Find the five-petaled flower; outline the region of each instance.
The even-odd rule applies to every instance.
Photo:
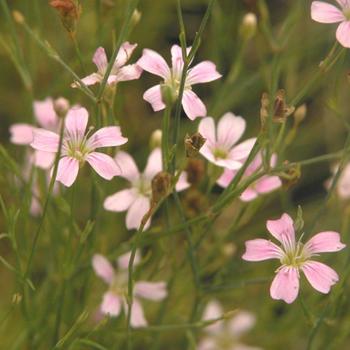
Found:
[[[283,300],[287,303],[292,303],[297,298],[299,290],[299,285],[300,271],[302,271],[313,288],[322,293],[327,294],[331,288],[339,279],[337,273],[328,266],[322,263],[312,260],[312,258],[320,253],[327,252],[334,252],[342,250],[346,245],[341,243],[339,233],[331,231],[320,232],[314,236],[304,244],[300,240],[296,241],[293,221],[288,214],[283,214],[279,220],[267,220],[267,230],[281,243],[281,247],[266,239],[257,239],[246,241],[246,250],[242,258],[247,261],[261,261],[271,259],[279,259],[281,264],[271,285],[270,294],[273,299],[279,300]]]
[[[120,174],[120,168],[110,155],[94,151],[98,148],[104,147],[119,146],[127,142],[127,138],[123,137],[121,133],[120,127],[114,126],[104,127],[97,131],[89,137],[89,130],[86,134],[88,119],[88,111],[84,108],[73,108],[69,110],[65,119],[65,129],[62,144],[61,157],[59,161],[56,180],[68,187],[72,185],[76,179],[80,167],[87,161],[99,175],[108,180]],[[34,137],[31,145],[34,149],[45,152],[57,153],[59,148],[59,142],[60,136],[56,133],[43,129],[37,129],[33,131]]]
[[[237,145],[236,144],[243,134],[246,127],[246,122],[242,117],[236,116],[232,113],[227,113],[220,118],[216,129],[214,119],[211,117],[207,117],[201,120],[198,130],[201,135],[207,140],[200,150],[200,153],[212,163],[218,166],[234,170],[238,169],[242,166],[242,162],[247,158],[256,140],[255,138],[251,138]]]
[[[130,253],[127,253],[118,258],[117,263],[118,270],[116,272],[112,265],[104,256],[97,254],[93,256],[92,264],[95,272],[102,280],[108,284],[109,288],[107,292],[103,295],[103,299],[99,310],[104,314],[114,317],[119,316],[123,307],[125,311],[128,310],[127,298],[128,290],[128,265],[130,257]],[[131,310],[131,314],[130,323],[132,327],[142,327],[147,326],[147,322],[145,318],[142,306],[139,299],[142,298],[154,301],[159,301],[164,299],[167,295],[166,283],[162,281],[158,282],[139,281],[135,283],[133,290],[133,302]],[[134,265],[140,261],[140,256],[136,254]]]
[[[335,6],[325,2],[321,1],[313,1],[311,5],[311,15],[312,19],[318,22],[323,23],[340,23],[337,29],[336,33],[336,37],[340,44],[346,48],[350,48],[350,0],[337,0],[341,8],[341,10]]]
[[[120,176],[123,177],[130,182],[131,186],[130,188],[122,190],[106,198],[104,202],[104,207],[106,210],[118,212],[127,211],[126,220],[126,227],[129,229],[138,229],[145,214],[149,211],[151,204],[151,197],[152,193],[151,188],[151,182],[155,175],[162,170],[162,160],[160,148],[155,148],[149,156],[145,170],[141,175],[133,159],[128,153],[121,151],[118,152],[115,157],[115,161],[121,166],[121,172]],[[184,171],[179,177],[176,187],[176,191],[181,191],[190,186],[187,180],[187,176]],[[146,224],[144,229],[148,228],[150,224],[150,219]]]
[[[69,102],[63,98],[59,98],[54,101],[53,99],[49,97],[42,101],[35,101],[33,105],[34,115],[39,126],[54,132],[58,132],[61,120],[55,111],[54,104],[58,104],[62,107],[68,110],[69,106]],[[10,128],[10,141],[15,144],[22,145],[29,145],[33,140],[33,132],[38,128],[32,125],[23,123],[12,124]],[[36,150],[34,154],[34,164],[40,168],[47,169],[51,167],[54,159],[55,154],[51,152],[44,152],[40,150]]]
[[[141,76],[142,70],[137,64],[126,65],[126,63],[130,58],[130,57],[137,46],[137,44],[131,44],[128,42],[124,42],[120,48],[110,74],[107,80],[107,84],[111,85],[119,82],[133,80],[137,79]],[[96,73],[93,73],[83,78],[82,81],[87,86],[102,82],[108,66],[108,62],[107,58],[106,53],[103,47],[99,47],[95,52],[93,57],[93,61],[97,68],[98,69]],[[71,87],[78,87],[80,83],[74,82]]]
[[[247,345],[240,342],[240,338],[254,326],[256,322],[256,316],[250,312],[241,310],[237,312],[233,317],[227,320],[218,321],[205,328],[206,335],[199,343],[198,350],[260,350],[260,348]],[[222,307],[217,300],[212,300],[207,305],[204,311],[203,318],[204,321],[214,320],[222,317],[224,312]]]
[[[138,60],[137,64],[144,70],[156,75],[164,79],[163,84],[169,87],[173,95],[177,98],[179,93],[181,80],[184,64],[182,49],[177,45],[173,45],[171,49],[172,63],[171,69],[161,55],[151,49],[144,49],[142,57]],[[187,116],[192,120],[198,117],[206,116],[207,112],[204,104],[192,90],[192,85],[202,83],[210,82],[220,78],[222,76],[217,71],[214,63],[210,61],[204,61],[187,70],[182,101],[182,105]],[[150,88],[144,93],[143,98],[152,105],[153,111],[158,111],[165,108],[165,104],[162,98],[162,92],[161,85],[159,84]]]
[[[282,183],[278,176],[273,176],[265,175],[256,181],[243,191],[241,195],[240,194],[240,199],[245,202],[251,201],[255,199],[260,195],[269,193],[281,187]],[[217,181],[218,185],[224,188],[228,186],[237,174],[237,170],[225,169],[223,173]],[[245,172],[243,177],[248,177],[254,175],[257,171],[261,169],[262,165],[262,156],[260,152],[252,162],[247,168]],[[277,158],[275,154],[271,158],[271,167],[274,167],[276,164]]]

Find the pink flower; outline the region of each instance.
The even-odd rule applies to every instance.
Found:
[[[65,129],[62,146],[61,159],[59,160],[56,180],[68,187],[73,184],[77,176],[80,167],[87,161],[97,173],[105,179],[110,180],[115,176],[119,175],[120,171],[118,166],[111,157],[106,154],[100,152],[96,152],[95,149],[103,147],[119,146],[127,142],[127,138],[123,137],[121,133],[120,127],[115,126],[105,127],[97,131],[89,137],[86,131],[88,120],[88,111],[84,108],[73,108],[69,110],[65,119]],[[35,150],[57,153],[59,145],[59,134],[44,129],[36,129],[34,132],[34,138],[31,145]]]
[[[278,176],[263,176],[250,186],[241,194],[240,199],[245,202],[251,201],[257,198],[259,195],[268,193],[273,191],[280,187],[281,187],[282,183]],[[225,169],[221,177],[217,180],[217,184],[225,189],[229,185],[236,175],[238,170]],[[262,164],[262,157],[259,153],[252,162],[247,168],[245,172],[243,177],[247,177],[251,176],[257,172],[261,168]],[[271,167],[274,167],[276,165],[277,157],[273,154],[271,161]]]
[[[336,185],[337,193],[339,197],[345,200],[350,198],[350,163],[348,163],[344,168],[340,176]],[[327,180],[325,184],[325,187],[329,190],[332,184],[335,175],[339,167],[338,163],[337,165],[333,166],[331,170],[333,174],[332,178]]]
[[[139,171],[132,157],[127,153],[122,151],[118,152],[115,158],[116,162],[121,165],[122,170],[120,175],[130,182],[131,187],[118,192],[106,198],[104,202],[104,208],[107,210],[117,212],[127,211],[126,220],[126,226],[129,230],[134,229],[138,229],[145,214],[149,211],[151,203],[151,197],[152,193],[151,188],[151,182],[154,176],[162,170],[162,165],[161,152],[160,148],[156,148],[151,153],[148,159],[146,167],[142,175]],[[189,187],[187,180],[186,172],[182,172],[176,185],[176,191],[181,191]],[[147,229],[150,225],[150,219],[144,228]]]
[[[137,44],[131,44],[128,42],[124,42],[120,48],[111,72],[106,83],[113,84],[124,81],[134,80],[139,78],[143,70],[136,64],[126,65],[126,63],[130,58],[133,52],[137,46]],[[97,83],[101,83],[106,72],[108,64],[107,56],[103,47],[99,47],[95,52],[93,59],[94,64],[97,66],[97,72],[87,76],[84,78],[82,80],[85,85],[93,85]],[[78,87],[80,83],[74,82],[71,87]]]
[[[54,132],[58,132],[60,123],[60,118],[55,111],[54,104],[58,103],[68,111],[69,105],[68,101],[63,98],[56,99],[55,101],[50,97],[42,101],[35,101],[33,107],[36,120],[39,126]],[[29,124],[21,123],[11,125],[10,130],[10,141],[15,144],[20,145],[29,145],[33,140],[33,131],[37,129],[36,127]],[[34,164],[40,168],[47,169],[51,167],[55,156],[53,152],[35,150]]]
[[[312,237],[309,241],[304,244],[295,240],[295,232],[292,220],[288,214],[283,214],[279,220],[267,220],[267,230],[281,243],[281,247],[268,240],[264,239],[257,239],[246,241],[246,251],[242,257],[245,261],[261,261],[271,259],[279,259],[281,264],[271,285],[270,294],[273,299],[279,300],[283,300],[287,303],[292,303],[297,297],[299,290],[299,285],[300,271],[302,271],[313,288],[322,293],[327,294],[331,288],[339,279],[337,273],[325,264],[310,259],[322,252],[334,252],[342,250],[346,245],[341,243],[339,233],[331,231],[321,232]]]
[[[222,116],[218,123],[217,129],[216,130],[214,119],[211,117],[207,117],[201,120],[198,130],[201,135],[206,138],[206,142],[200,150],[200,153],[211,162],[215,165],[233,170],[237,170],[242,166],[242,162],[247,158],[256,140],[255,138],[249,139],[237,145],[236,144],[243,134],[245,130],[246,126],[245,120],[241,116],[236,116],[232,113],[227,113]]]
[[[219,321],[205,328],[206,335],[199,343],[198,350],[253,350],[260,350],[260,348],[246,345],[239,342],[240,338],[251,329],[252,329],[256,322],[255,315],[247,311],[238,311],[231,319],[223,321]],[[204,311],[203,319],[204,321],[213,320],[221,317],[224,313],[222,307],[218,301],[214,300],[208,303]]]
[[[182,55],[182,49],[177,45],[173,45],[171,49],[172,63],[171,69],[161,55],[151,49],[144,49],[143,54],[137,63],[144,70],[161,77],[164,81],[163,84],[168,86],[171,90],[176,98],[178,97],[181,79],[184,63]],[[204,104],[192,90],[192,85],[200,83],[210,82],[222,77],[216,70],[215,64],[210,61],[203,61],[187,71],[185,85],[182,101],[182,105],[187,116],[193,121],[196,117],[204,117],[207,112]],[[162,85],[158,84],[149,89],[144,93],[143,98],[152,105],[153,111],[158,111],[164,109],[165,105],[162,99],[161,86]]]
[[[335,6],[322,1],[313,1],[311,5],[311,15],[312,19],[318,22],[323,23],[340,23],[337,29],[336,33],[336,37],[340,44],[346,48],[350,48],[350,0],[337,0],[341,8],[340,9]]]
[[[100,309],[102,313],[114,317],[119,316],[123,307],[126,313],[128,306],[126,298],[128,292],[128,265],[130,257],[130,253],[127,253],[117,259],[118,271],[115,271],[113,267],[107,259],[103,256],[98,254],[93,256],[92,263],[95,273],[109,286],[108,291],[104,294]],[[131,325],[134,327],[142,327],[147,326],[147,322],[145,318],[142,306],[139,298],[142,298],[154,301],[161,301],[167,296],[166,283],[164,282],[156,282],[140,281],[135,283],[133,291],[134,293],[133,304],[131,310]],[[140,256],[136,254],[135,263],[136,265],[140,260]]]

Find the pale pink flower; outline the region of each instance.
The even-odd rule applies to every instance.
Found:
[[[121,172],[120,176],[129,181],[131,186],[127,189],[122,190],[106,198],[104,202],[104,208],[109,211],[120,212],[127,211],[126,220],[126,227],[129,229],[138,229],[145,214],[149,211],[151,203],[151,197],[152,193],[151,188],[151,182],[155,175],[162,170],[162,163],[161,148],[155,148],[149,156],[146,167],[143,173],[140,173],[133,159],[128,153],[121,151],[118,152],[115,157],[115,161],[121,165]],[[189,187],[190,185],[187,181],[187,176],[184,171],[179,177],[179,179],[176,185],[176,190],[181,191]],[[150,219],[144,228],[147,229],[150,225]]]
[[[350,198],[350,163],[348,163],[344,168],[337,182],[336,187],[337,193],[339,197],[345,200]],[[338,171],[339,165],[334,165],[331,170],[333,174],[332,178],[326,181],[325,185],[328,190],[330,189],[336,173]]]
[[[58,132],[60,124],[60,118],[55,111],[54,104],[58,103],[67,110],[69,109],[69,102],[63,98],[59,98],[55,100],[49,97],[42,101],[35,101],[33,105],[35,117],[39,127],[55,132]],[[33,140],[33,131],[37,129],[35,126],[23,123],[19,123],[11,125],[10,130],[10,141],[15,144],[20,145],[29,145]],[[55,154],[52,152],[37,150],[34,153],[34,164],[40,168],[47,169],[52,166]]]
[[[115,162],[109,155],[94,151],[98,148],[115,146],[119,146],[127,142],[127,138],[123,137],[121,133],[120,127],[115,126],[105,127],[97,131],[89,137],[86,131],[88,120],[88,111],[84,108],[73,108],[69,110],[65,119],[65,127],[61,155],[61,159],[59,160],[56,180],[68,187],[72,185],[76,179],[80,167],[87,161],[95,171],[103,178],[109,180],[120,174],[119,166]],[[36,129],[34,132],[34,138],[31,145],[35,150],[57,153],[59,145],[59,134],[53,132],[45,129]]]
[[[296,241],[295,236],[295,231],[291,217],[287,214],[283,214],[279,220],[267,220],[267,230],[281,243],[281,247],[268,240],[264,239],[257,239],[246,241],[246,251],[242,257],[245,261],[261,261],[271,259],[279,259],[281,264],[271,285],[270,294],[273,299],[279,300],[283,300],[288,304],[293,302],[297,297],[299,290],[300,271],[302,271],[313,288],[322,293],[327,294],[335,283],[338,282],[339,278],[336,272],[328,266],[322,263],[312,260],[312,257],[317,256],[321,253],[326,252],[334,252],[342,250],[346,245],[341,243],[339,233],[331,231],[320,232],[314,236],[307,242],[304,245],[300,240]]]
[[[246,190],[244,190],[240,196],[240,199],[245,202],[251,201],[255,199],[260,195],[264,194],[269,193],[281,187],[282,183],[278,176],[269,176],[267,175],[262,177],[249,186]],[[223,173],[217,181],[218,185],[224,188],[228,186],[237,174],[237,170],[225,169]],[[262,157],[260,153],[259,153],[252,162],[247,168],[243,176],[243,178],[251,176],[261,169],[262,165]],[[271,166],[272,168],[276,165],[277,159],[276,155],[271,156]]]
[[[131,44],[128,42],[124,42],[121,46],[119,50],[111,72],[107,80],[107,84],[115,84],[119,82],[133,80],[137,79],[141,76],[142,70],[137,64],[126,65],[137,45],[138,44]],[[95,52],[93,58],[93,62],[97,68],[97,72],[91,74],[81,79],[84,84],[88,86],[93,85],[97,83],[101,83],[107,70],[108,64],[106,53],[103,47],[99,47]],[[71,87],[78,87],[80,83],[74,82]]]
[[[103,295],[103,299],[100,308],[101,313],[114,317],[119,316],[123,308],[127,313],[128,307],[127,301],[128,289],[128,265],[130,257],[130,253],[126,253],[117,260],[117,270],[115,270],[109,261],[104,256],[97,254],[93,256],[92,263],[95,272],[108,286],[108,291]],[[162,281],[158,282],[139,281],[135,283],[133,290],[133,304],[131,310],[131,327],[143,327],[147,325],[140,299],[141,298],[153,301],[162,301],[167,295],[166,283]],[[134,265],[140,261],[140,257],[137,253],[135,257]]]
[[[246,345],[240,342],[240,338],[246,333],[253,328],[256,322],[256,316],[250,312],[241,310],[237,312],[231,319],[219,321],[205,328],[206,334],[200,342],[197,349],[202,350],[260,350],[261,348]],[[204,321],[213,320],[222,317],[224,310],[218,301],[214,300],[208,303],[204,311],[203,319]]]
[[[246,127],[246,122],[242,117],[236,116],[232,113],[226,113],[220,119],[216,128],[214,120],[212,117],[207,117],[201,120],[198,129],[199,133],[207,140],[199,152],[212,163],[220,167],[236,170],[242,166],[242,162],[247,158],[256,140],[255,138],[251,138],[237,145],[236,144],[243,134]]]
[[[143,54],[137,63],[144,70],[161,77],[164,81],[163,84],[169,87],[175,97],[178,97],[184,62],[182,55],[182,49],[177,45],[173,45],[171,49],[172,67],[170,68],[162,56],[150,49],[144,49]],[[182,99],[182,106],[187,116],[192,120],[198,117],[206,116],[207,111],[205,105],[200,99],[192,90],[192,85],[209,82],[219,79],[222,76],[216,71],[216,67],[214,63],[210,61],[203,61],[187,71],[184,91]],[[158,111],[166,108],[162,98],[161,83],[152,87],[145,92],[143,96],[144,100],[150,103],[154,111]]]
[[[336,37],[340,44],[346,48],[350,48],[350,0],[336,0],[340,6],[340,8],[325,2],[321,1],[313,1],[311,5],[311,15],[312,19],[318,22],[323,23],[340,23],[337,29],[336,33]]]

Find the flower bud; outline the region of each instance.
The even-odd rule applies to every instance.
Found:
[[[207,140],[198,132],[197,132],[191,136],[187,135],[186,135],[184,143],[185,143],[185,147],[186,155],[189,158],[193,158],[197,157],[201,148]]]
[[[171,187],[171,176],[168,172],[162,171],[158,173],[157,173],[152,180],[151,184],[152,192],[152,203],[153,205],[159,203],[159,201],[166,197],[169,193],[169,191]]]
[[[296,126],[300,124],[305,118],[306,117],[307,109],[306,104],[304,104],[300,106],[295,110],[294,115],[295,124]]]
[[[21,24],[25,22],[25,19],[22,13],[16,10],[12,12],[14,20],[18,23]]]
[[[68,111],[70,106],[68,100],[62,97],[60,97],[53,102],[53,107],[56,113],[59,117],[64,118],[66,115]]]
[[[188,161],[187,165],[185,170],[187,174],[187,180],[190,184],[195,185],[200,183],[203,178],[205,174],[205,163],[202,159],[198,159],[190,158]]]
[[[247,13],[243,18],[240,29],[240,34],[243,39],[247,41],[254,37],[256,33],[257,27],[257,18],[255,14],[253,13]]]
[[[142,15],[140,11],[137,9],[135,9],[132,15],[131,22],[133,27],[134,26],[138,24],[140,20]]]
[[[50,3],[51,7],[55,8],[59,13],[62,23],[65,28],[69,33],[74,35],[76,31],[77,23],[79,19],[81,12],[81,5],[76,2],[76,0],[52,0]]]
[[[151,135],[150,140],[150,149],[153,150],[153,149],[161,147],[162,137],[162,131],[160,129],[155,129]]]

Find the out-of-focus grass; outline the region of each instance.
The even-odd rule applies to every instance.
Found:
[[[269,282],[242,285],[242,281],[263,278],[271,279],[276,265],[272,263],[248,264],[240,259],[245,240],[266,235],[265,221],[286,212],[295,215],[297,204],[302,206],[306,223],[311,222],[323,204],[326,193],[323,183],[330,175],[328,162],[302,168],[302,176],[296,185],[249,204],[241,224],[233,229],[226,242],[234,244],[236,250],[233,257],[226,257],[220,249],[209,264],[205,261],[218,237],[225,232],[243,204],[236,200],[223,214],[200,248],[197,256],[206,289],[203,302],[213,297],[222,300],[227,310],[241,308],[256,312],[258,324],[247,338],[247,343],[267,349],[304,349],[309,339],[312,326],[305,317],[299,302],[287,305],[271,300],[268,293]],[[99,210],[93,249],[85,252],[75,272],[70,278],[63,305],[59,306],[60,288],[63,284],[66,257],[78,250],[79,230],[72,239],[68,234],[70,214],[67,210],[73,190],[67,189],[63,198],[53,200],[34,261],[32,278],[37,290],[31,294],[31,317],[38,349],[50,349],[57,308],[62,307],[61,336],[67,332],[84,310],[92,315],[72,336],[93,339],[108,349],[121,348],[124,340],[122,330],[125,324],[122,318],[112,319],[94,332],[93,315],[100,301],[104,286],[91,273],[90,260],[91,252],[102,252],[116,258],[131,234],[125,230],[124,214],[114,214]],[[286,90],[287,100],[291,100],[307,83],[333,45],[335,28],[312,22],[310,18],[310,1],[299,0],[267,1],[273,43],[260,24],[258,34],[248,44],[236,81],[224,90],[220,89],[224,79],[197,88],[207,105],[209,112],[216,119],[229,110],[245,117],[248,125],[246,136],[255,136],[260,128],[259,114],[261,93],[269,90],[271,81],[279,69],[278,87]],[[25,65],[32,82],[32,90],[26,89],[6,50],[0,45],[0,120],[0,142],[20,164],[25,154],[24,147],[9,145],[8,127],[15,122],[32,122],[32,101],[50,96],[64,96],[72,102],[81,104],[94,113],[94,105],[80,91],[69,88],[73,78],[42,51],[20,26],[15,25]],[[296,161],[339,150],[343,147],[346,131],[343,120],[349,121],[349,85],[347,73],[349,62],[347,54],[298,102],[307,104],[307,116],[298,130],[296,138],[285,154],[285,160]],[[225,77],[235,62],[240,45],[239,28],[243,15],[249,11],[258,11],[257,1],[217,0],[195,61],[209,59],[214,61]],[[142,168],[147,160],[149,136],[154,129],[161,126],[162,113],[154,113],[141,96],[158,79],[145,73],[139,80],[119,85],[116,105],[118,119],[129,141],[125,148],[133,154]],[[126,1],[97,1],[82,1],[83,11],[79,22],[77,38],[87,73],[96,70],[90,59],[98,46],[104,46],[110,56],[122,21]],[[314,349],[346,349],[349,341],[348,284],[341,281],[331,296],[322,296],[311,289],[303,278],[301,295],[315,323],[325,308],[330,307],[317,335]],[[174,0],[141,0],[138,8],[143,16],[127,40],[139,43],[131,61],[136,61],[144,48],[152,48],[170,60],[169,46],[178,42],[179,31]],[[74,48],[55,11],[43,0],[12,0],[7,2],[11,10],[20,10],[31,28],[42,38],[50,43],[79,76],[83,76]],[[0,266],[0,349],[25,349],[26,325],[20,311],[21,305],[11,304],[12,296],[21,289],[15,283],[14,274]],[[142,278],[169,279],[173,272],[173,260],[177,264],[186,259],[184,235],[180,232],[170,244],[166,239],[145,245],[146,261],[137,272]],[[8,209],[21,211],[16,228],[16,236],[25,258],[39,220],[25,215],[29,198],[14,180],[5,163],[0,165],[0,192]],[[163,322],[171,324],[188,321],[194,294],[191,270],[188,264],[177,273]],[[332,197],[312,231],[305,235],[327,229],[340,230],[344,241],[349,244],[348,210],[345,204]],[[75,187],[74,221],[82,230],[89,216],[91,183],[90,170],[84,168]],[[185,349],[185,331],[168,331],[160,334],[159,340],[153,333],[134,332],[136,348],[147,349],[156,338],[162,349]],[[194,39],[208,1],[183,0],[183,12],[189,44]],[[98,179],[99,201],[123,186],[123,179],[114,179],[109,183]],[[0,255],[14,265],[15,257],[8,241],[4,239],[0,241]],[[342,277],[346,271],[346,252],[332,257],[332,264]],[[11,34],[4,13],[0,12],[1,39],[6,43],[12,43]],[[196,130],[198,122],[191,122],[183,115],[181,131],[183,135]],[[156,322],[159,305],[146,305],[147,319]],[[161,210],[154,220],[154,230],[162,231]],[[95,347],[75,343],[69,349],[91,349]],[[6,232],[4,217],[0,216],[0,232]],[[342,289],[341,297],[333,301],[333,295],[338,295]]]

